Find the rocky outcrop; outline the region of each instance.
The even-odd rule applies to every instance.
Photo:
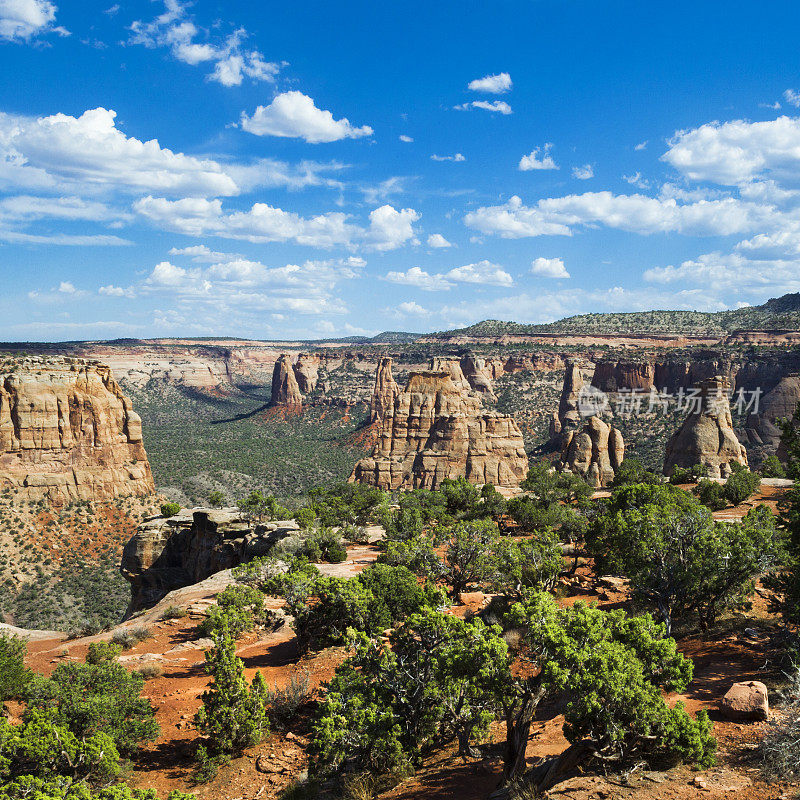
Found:
[[[460,361],[444,357],[433,357],[430,362],[429,372],[447,372],[456,390],[467,392],[472,388],[466,378],[462,370]]]
[[[759,721],[768,719],[769,713],[768,691],[766,685],[759,681],[747,681],[733,684],[729,690],[719,702],[719,709],[722,715],[729,719],[738,721],[747,720]]]
[[[765,446],[767,452],[777,452],[781,454],[780,444],[782,431],[778,426],[778,420],[791,418],[800,403],[800,375],[795,374],[782,377],[775,387],[764,395],[760,400],[758,411],[750,414],[747,419],[746,430],[748,442],[757,445]]]
[[[689,468],[700,463],[707,466],[710,477],[725,478],[731,473],[731,463],[737,463],[747,467],[748,461],[745,449],[739,442],[733,429],[730,407],[727,393],[730,387],[728,380],[720,375],[699,384],[699,394],[694,398],[688,415],[681,426],[670,439],[667,445],[664,469],[665,475],[671,475],[675,467]]]
[[[370,424],[381,420],[388,409],[392,408],[395,397],[399,394],[400,390],[392,375],[392,358],[386,357],[380,359],[376,369],[374,389],[370,402]]]
[[[300,353],[293,369],[299,390],[303,394],[311,394],[317,387],[319,376],[319,368],[320,360],[318,356],[312,354]]]
[[[378,441],[371,456],[358,462],[350,479],[387,489],[412,488],[436,488],[443,479],[461,476],[476,484],[490,483],[501,486],[517,486],[527,473],[528,462],[521,433],[513,418],[483,408],[480,396],[454,384],[450,365],[446,369],[411,372],[405,390],[396,396],[392,407],[386,411],[381,422]]]
[[[299,528],[294,521],[268,523],[260,526],[249,522],[235,509],[211,509],[199,508],[185,511],[171,518],[157,517],[143,523],[124,547],[120,569],[123,576],[131,585],[131,602],[128,613],[154,605],[172,590],[196,583],[222,570],[231,568],[257,557],[267,554],[276,543]]]
[[[276,360],[273,372],[271,392],[271,401],[272,405],[298,408],[302,406],[303,399],[289,355],[283,354]]]
[[[494,395],[491,376],[487,370],[485,360],[472,353],[468,353],[460,359],[460,363],[461,371],[472,390],[479,392],[494,399]]]
[[[582,476],[592,487],[599,488],[609,486],[624,457],[624,444],[621,432],[602,419],[600,414],[605,413],[599,404],[602,399],[591,386],[586,385],[581,371],[576,363],[567,363],[558,413],[553,413],[550,423],[551,446],[560,451],[560,469]],[[591,404],[596,399],[598,403]]]
[[[37,357],[24,359],[10,359],[0,363],[0,487],[12,490],[20,497],[31,500],[49,499],[56,502],[109,499],[122,496],[145,495],[154,492],[153,480],[143,442],[141,420],[105,365],[81,359],[58,357]]]
[[[564,435],[561,454],[561,463],[562,469],[579,475],[595,488],[605,487],[610,485],[624,457],[624,444],[622,435],[619,430],[611,426],[597,416],[590,416],[580,429],[567,431]]]

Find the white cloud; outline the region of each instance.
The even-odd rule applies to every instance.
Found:
[[[237,255],[213,251],[204,244],[178,248],[174,247],[169,250],[169,255],[177,255],[190,257],[195,262],[217,263],[237,259]]]
[[[726,235],[755,232],[786,223],[793,218],[791,214],[781,214],[774,207],[727,197],[719,199],[680,203],[674,198],[652,198],[641,195],[617,195],[604,191],[539,200],[533,207],[525,206],[517,195],[503,205],[480,208],[464,216],[467,225],[486,234],[496,234],[508,239],[547,235],[571,235],[573,226],[604,225],[611,228],[643,234],[675,232],[690,235]]]
[[[552,143],[547,143],[541,148],[537,147],[528,155],[522,157],[519,163],[518,169],[522,171],[541,170],[555,170],[559,169],[549,152],[552,147]],[[540,152],[543,156],[539,158]]]
[[[504,101],[496,100],[491,102],[479,100],[464,103],[454,106],[454,110],[468,110],[471,108],[475,108],[499,113],[503,115],[509,115],[513,113],[510,105]]]
[[[800,119],[781,116],[774,120],[754,123],[738,120],[724,123],[712,122],[691,130],[678,131],[669,142],[669,149],[661,158],[692,180],[734,186],[762,178],[771,178],[798,185],[800,181]]]
[[[424,316],[430,313],[428,310],[417,303],[413,301],[404,301],[397,305],[397,311],[404,315],[411,315]]]
[[[440,275],[436,275],[430,274],[419,267],[412,267],[405,272],[395,271],[390,271],[384,278],[391,282],[415,287],[427,291],[438,291],[451,289],[453,285]]]
[[[484,285],[505,286],[510,286],[514,283],[511,275],[505,271],[498,265],[486,260],[481,261],[452,269],[445,274],[445,278],[458,282]]]
[[[550,258],[538,257],[532,261],[530,273],[543,277],[555,279],[568,279],[570,276],[561,258]]]
[[[428,246],[437,249],[448,248],[452,246],[450,242],[445,237],[438,233],[428,235],[427,242]]]
[[[648,144],[647,140],[644,141],[639,143],[634,147],[635,152],[636,151],[641,151],[645,150]]]
[[[399,135],[399,140],[405,143],[410,143],[414,142],[414,141],[413,137],[403,134]]]
[[[468,89],[478,92],[483,92],[495,94],[501,94],[510,91],[512,87],[512,81],[509,73],[503,71],[502,73],[489,75],[479,79],[472,80],[468,85]]]
[[[169,49],[176,60],[194,66],[205,63],[213,64],[213,70],[207,77],[225,86],[239,86],[245,77],[258,81],[273,82],[280,69],[278,64],[266,61],[262,53],[256,49],[244,49],[243,44],[248,35],[244,28],[238,28],[218,43],[195,41],[201,34],[194,22],[188,18],[187,9],[191,3],[182,3],[178,0],[164,0],[165,11],[151,22],[136,21],[131,24],[131,43],[143,45],[150,48],[165,47]]]
[[[331,112],[317,108],[313,99],[298,91],[289,91],[278,95],[268,106],[258,106],[252,116],[248,116],[243,112],[241,118],[241,127],[248,132],[261,136],[267,135],[288,138],[300,138],[310,143],[323,143],[336,141],[348,138],[359,138],[373,134],[372,128],[366,125],[359,127],[353,126],[346,117],[336,121]]]
[[[430,156],[431,160],[438,162],[463,162],[467,159],[459,152],[452,155],[444,156],[433,154]]]
[[[580,180],[587,180],[594,177],[594,170],[592,164],[586,164],[582,166],[576,166],[572,168],[572,173],[574,177]]]
[[[114,297],[126,297],[124,296],[132,297],[133,293],[129,290],[111,284],[104,286],[100,286],[98,289],[98,293],[105,296]]]
[[[171,194],[233,195],[239,191],[235,182],[216,161],[184,155],[162,147],[157,140],[142,141],[126,135],[115,126],[116,111],[99,107],[85,112],[78,118],[63,114],[34,118],[0,114],[0,186],[21,186],[53,191],[100,188],[154,191]]]
[[[800,92],[790,89],[786,89],[783,94],[784,100],[791,105],[795,107],[800,107]],[[779,109],[781,107],[777,104]]]
[[[416,242],[413,223],[420,219],[420,214],[413,209],[409,208],[398,210],[388,204],[375,209],[369,214],[370,226],[365,239],[368,246],[372,249],[383,251],[396,249],[409,242]]]
[[[641,175],[638,171],[632,175],[622,175],[623,180],[632,185],[642,189],[646,189],[650,188],[650,182]]]
[[[125,219],[128,215],[117,211],[100,202],[88,201],[78,197],[39,197],[27,195],[18,195],[0,199],[0,222],[15,221],[25,222],[47,218],[53,219],[89,221],[107,221]]]
[[[78,291],[74,285],[68,281],[61,281],[57,291],[64,294],[74,295],[78,293]]]
[[[116,236],[103,234],[95,235],[47,234],[34,234],[11,230],[0,230],[0,241],[18,244],[40,244],[62,246],[132,246],[133,242]]]
[[[26,41],[36,36],[49,32],[54,31],[62,35],[69,35],[68,31],[60,27],[53,26],[56,17],[57,7],[47,0],[0,0],[0,38],[9,41]]]

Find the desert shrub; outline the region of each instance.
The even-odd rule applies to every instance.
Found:
[[[686,468],[678,466],[674,467],[669,479],[670,484],[681,484],[696,483],[702,478],[708,477],[708,466],[701,464],[697,464],[689,468]]]
[[[118,643],[111,641],[90,642],[85,660],[87,664],[95,665],[103,663],[112,662],[122,653],[123,647]]]
[[[160,664],[156,662],[147,662],[137,667],[135,671],[143,677],[147,681],[163,676],[164,670]]]
[[[23,696],[32,676],[32,672],[25,666],[24,661],[27,650],[27,644],[25,640],[12,634],[2,633],[0,637],[0,708],[6,700],[18,699]]]
[[[254,490],[245,498],[239,501],[238,506],[239,510],[248,520],[261,522],[271,519],[285,519],[290,516],[290,512],[271,495],[267,494],[261,490]]]
[[[750,497],[760,486],[761,477],[758,473],[742,468],[733,471],[728,477],[724,486],[724,492],[725,496],[730,503],[734,505],[738,505]]]
[[[319,527],[305,541],[304,545],[299,554],[304,556],[313,562],[320,562],[339,563],[346,560],[347,554],[342,544],[340,535],[328,527]]]
[[[790,675],[789,685],[781,693],[785,712],[777,720],[773,719],[759,746],[762,773],[768,781],[784,781],[800,777],[800,752],[797,747],[797,743],[800,739],[800,671],[795,666]]]
[[[167,518],[172,517],[176,515],[181,511],[181,507],[179,503],[171,502],[163,503],[160,508],[161,516]]]
[[[45,778],[39,778],[32,775],[23,775],[0,785],[0,800],[25,800],[30,797],[39,800],[159,800],[154,789],[134,789],[123,783],[119,783],[95,787],[85,781],[49,775]],[[167,796],[167,800],[196,800],[195,795],[174,790]]]
[[[169,605],[161,614],[161,620],[181,619],[186,617],[188,613],[186,609],[175,605]]]
[[[769,455],[762,462],[759,471],[762,476],[766,478],[786,478],[786,471],[784,466],[780,460],[776,455]]]
[[[462,592],[493,577],[497,564],[496,551],[499,539],[497,528],[490,520],[459,522],[450,529],[446,544],[443,579],[450,585],[452,597],[457,597]]]
[[[301,529],[307,529],[311,528],[316,524],[317,516],[313,508],[305,507],[300,509],[295,513],[294,517]]]
[[[548,462],[536,462],[530,466],[527,476],[520,485],[528,494],[529,499],[533,501],[542,509],[558,503],[576,503],[581,506],[592,496],[593,490],[580,476],[567,472],[558,473]]]
[[[28,690],[28,709],[25,718],[38,711],[55,713],[54,719],[68,728],[79,739],[102,733],[109,737],[120,752],[126,754],[134,752],[140,743],[154,740],[159,735],[159,727],[154,718],[154,710],[148,700],[141,698],[144,681],[141,675],[129,672],[116,661],[102,661],[96,664],[67,663],[59,664],[50,677],[36,676],[32,681]]]
[[[428,536],[422,534],[403,540],[389,541],[385,543],[384,551],[378,556],[377,562],[391,566],[404,566],[417,575],[437,580],[443,576],[445,568],[442,561],[434,550],[433,540]]]
[[[564,521],[575,514],[574,509],[558,504],[543,506],[538,502],[525,496],[514,498],[508,502],[507,513],[517,524],[523,532],[531,532],[554,528],[559,526]]]
[[[260,590],[252,586],[240,584],[232,584],[217,595],[216,604],[210,607],[207,616],[200,626],[200,632],[205,636],[210,636],[213,631],[218,629],[224,625],[234,639],[251,630],[258,624],[265,622],[269,614],[264,606],[264,595]]]
[[[201,764],[204,760],[241,753],[244,749],[257,743],[270,729],[265,708],[268,691],[261,672],[257,672],[251,684],[247,684],[242,661],[235,654],[235,640],[224,625],[212,632],[214,647],[206,651],[206,671],[211,677],[211,684],[202,696],[202,704],[194,719],[195,725],[207,741],[199,753]]]
[[[209,495],[209,503],[212,507],[219,508],[223,507],[226,503],[227,500],[225,495],[222,491],[218,490],[212,490]]]
[[[703,479],[698,484],[693,491],[698,497],[702,504],[712,510],[719,510],[729,505],[725,495],[725,487],[721,484],[709,479]]]
[[[646,469],[642,463],[638,460],[633,458],[625,458],[616,471],[611,486],[615,488],[627,485],[636,484],[661,484],[662,480],[660,476]]]
[[[376,564],[361,572],[356,579],[373,594],[377,607],[385,607],[392,622],[400,621],[413,614],[418,613],[425,607],[435,607],[446,604],[446,596],[427,580],[423,588],[414,575],[407,567]]]
[[[112,635],[111,642],[120,646],[125,650],[130,649],[140,642],[152,637],[152,633],[144,626],[138,626],[131,628],[127,628],[118,630]]]
[[[544,530],[535,536],[519,542],[503,540],[497,543],[495,551],[495,588],[508,596],[520,597],[532,589],[545,590],[552,590],[564,567],[563,555],[556,534],[549,530]]]
[[[265,699],[266,708],[269,719],[276,724],[287,725],[295,718],[298,710],[311,699],[311,686],[309,676],[307,672],[294,671],[290,676],[288,683],[280,688],[276,682],[274,689],[267,689]]]
[[[379,510],[386,498],[384,492],[378,488],[359,483],[340,483],[325,488],[319,487],[310,491],[311,504],[321,525],[328,526],[339,526],[344,524],[367,525],[374,516],[379,515]]]

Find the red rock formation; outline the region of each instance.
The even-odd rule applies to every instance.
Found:
[[[297,361],[293,366],[293,369],[300,392],[307,395],[313,392],[317,385],[320,360],[318,356],[313,354],[299,353]]]
[[[464,476],[475,484],[489,483],[502,486],[517,486],[527,473],[528,461],[520,431],[512,417],[483,409],[479,396],[456,387],[449,368],[438,371],[420,371],[411,373],[405,390],[395,397],[393,407],[387,410],[381,422],[380,437],[370,457],[363,459],[356,465],[350,479],[387,489],[410,488],[436,488],[443,479]]]
[[[292,365],[290,356],[283,353],[275,363],[273,373],[271,393],[271,404],[298,408],[302,406],[303,398]]]
[[[485,394],[494,399],[494,395],[491,377],[487,370],[484,360],[473,353],[468,353],[460,359],[460,364],[461,370],[469,385],[473,390]]]
[[[462,370],[460,362],[457,360],[445,357],[432,357],[429,369],[432,372],[447,372],[457,390],[462,391],[469,391],[471,387]]]
[[[710,477],[725,478],[730,474],[732,462],[748,466],[747,452],[738,440],[733,429],[731,413],[727,395],[729,384],[726,378],[717,376],[699,384],[700,393],[684,422],[668,442],[664,464],[664,474],[671,475],[675,467],[689,468],[698,464],[707,465]]]
[[[400,390],[392,375],[392,358],[384,357],[379,360],[376,371],[374,388],[370,403],[370,423],[381,421],[387,409],[392,408],[395,397],[399,394]]]
[[[0,365],[0,485],[31,501],[46,498],[59,502],[82,500],[103,500],[121,496],[146,495],[155,490],[142,438],[141,420],[105,365],[80,359],[50,357],[6,361]]]

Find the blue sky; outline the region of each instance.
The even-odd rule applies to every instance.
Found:
[[[491,317],[541,323],[574,313],[665,308],[722,310],[800,289],[800,51],[795,44],[800,8],[789,2],[668,3],[499,0],[495,3],[237,2],[0,0],[0,278],[0,337],[6,341],[225,335],[262,338],[310,338],[401,330],[441,330]]]

